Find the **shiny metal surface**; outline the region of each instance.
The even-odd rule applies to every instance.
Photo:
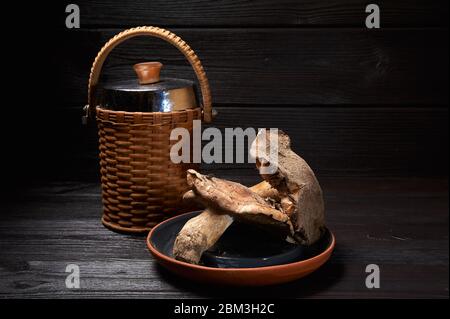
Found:
[[[193,81],[179,79],[167,78],[153,84],[140,85],[137,80],[127,80],[107,83],[99,87],[97,104],[101,107],[110,110],[136,112],[168,112],[199,107],[195,86]]]

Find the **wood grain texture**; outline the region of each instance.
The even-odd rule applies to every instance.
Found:
[[[240,127],[244,129],[251,127],[258,128],[269,127],[283,129],[291,136],[293,149],[305,159],[319,176],[448,176],[448,109],[439,107],[408,108],[350,107],[258,107],[249,107],[218,107],[219,115],[212,124],[223,132],[225,128]],[[77,109],[53,111],[51,118],[47,118],[44,113],[30,119],[30,127],[36,127],[28,139],[27,154],[38,154],[31,163],[23,153],[24,149],[17,144],[7,146],[17,156],[4,159],[11,162],[8,167],[20,167],[12,177],[12,183],[30,182],[30,177],[62,180],[70,178],[97,180],[99,171],[98,162],[98,136],[95,127],[89,128],[82,126],[80,121],[81,109]],[[254,164],[218,164],[203,166],[212,173],[219,171],[223,173],[230,169],[242,168],[242,174],[257,174]],[[234,146],[223,141],[223,145],[227,152]]]
[[[3,146],[11,156],[3,156],[2,197],[0,212],[0,298],[134,297],[139,298],[283,297],[372,298],[390,297],[405,298],[448,298],[448,250],[448,2],[444,0],[380,0],[382,29],[377,31],[364,29],[366,2],[361,0],[281,1],[135,0],[80,0],[82,30],[64,29],[65,3],[45,7],[42,2],[16,8],[28,25],[39,26],[44,32],[27,40],[8,32],[8,43],[28,46],[22,50],[10,50],[7,61],[33,61],[33,83],[23,86],[15,85],[14,96],[24,97],[20,108],[7,108],[2,133],[6,137]],[[157,25],[167,27],[185,39],[199,55],[211,81],[213,100],[219,111],[217,127],[279,127],[292,135],[294,149],[308,161],[318,175],[325,194],[327,224],[337,237],[337,248],[329,263],[312,275],[294,283],[268,288],[234,290],[195,284],[175,277],[154,263],[142,237],[123,236],[108,231],[100,224],[101,202],[98,175],[96,132],[80,125],[81,108],[86,102],[88,73],[94,57],[105,42],[120,30],[137,25]],[[193,78],[193,74],[183,57],[172,48],[157,40],[134,40],[117,49],[107,65],[105,79],[134,77],[131,64],[148,60],[158,60],[164,63],[166,76]],[[260,180],[253,166],[223,165],[203,166],[203,171],[250,185]],[[81,290],[65,289],[65,266],[76,262],[81,268]],[[376,262],[381,268],[381,289],[365,289],[365,266]],[[22,84],[24,73],[15,68],[7,81]]]
[[[349,26],[360,27],[364,26],[366,17],[365,8],[369,2],[361,0],[331,0],[309,1],[281,0],[277,1],[263,0],[254,1],[234,0],[211,1],[205,0],[189,0],[185,1],[171,0],[154,0],[150,1],[140,0],[129,1],[97,0],[82,0],[77,2],[81,9],[83,27],[122,27],[153,24],[163,26],[228,26],[232,27],[241,26],[306,26],[310,27],[323,26]],[[393,1],[382,0],[375,2],[380,6],[382,26],[414,26],[419,27],[448,25],[448,2],[443,0],[426,1],[422,0],[399,0]]]
[[[175,277],[155,264],[146,248],[144,238],[115,234],[105,229],[100,222],[101,198],[98,184],[69,182],[48,184],[28,190],[24,189],[18,196],[3,202],[0,217],[0,298],[44,298],[93,297],[156,298],[267,297],[352,298],[356,297],[375,298],[385,297],[438,298],[448,298],[448,179],[341,178],[321,179],[327,206],[327,225],[336,233],[337,247],[330,261],[316,273],[299,281],[275,287],[236,290],[227,288],[219,289],[197,284]],[[81,290],[65,289],[65,266],[70,263],[79,264],[81,272]],[[381,289],[369,290],[365,287],[365,265],[375,263],[381,267]],[[242,178],[237,171],[233,179],[249,185],[255,182],[255,178]]]
[[[219,108],[219,115],[214,125],[222,130],[235,127],[276,128],[283,130],[291,137],[293,149],[305,159],[319,175],[382,175],[391,176],[397,174],[427,174],[444,175],[449,171],[445,169],[448,156],[445,146],[448,141],[447,122],[449,109],[443,108],[432,109],[424,108],[371,108],[367,109],[343,107],[301,108],[259,108]],[[232,151],[233,143],[225,143],[225,152]],[[232,165],[223,165],[222,167],[232,167]]]
[[[448,104],[448,29],[384,29],[380,32],[361,29],[180,29],[174,28],[174,32],[182,37],[195,50],[202,61],[211,84],[213,104],[281,105],[411,105]],[[86,104],[86,87],[90,66],[97,52],[106,41],[121,30],[115,28],[98,30],[64,31],[56,37],[64,42],[52,54],[63,58],[54,73],[57,80],[60,105],[80,106]],[[161,61],[165,65],[161,75],[183,78],[194,78],[193,73],[181,54],[160,40],[142,38],[131,40],[113,51],[104,71],[104,80],[135,78],[132,68],[133,63],[151,60]]]

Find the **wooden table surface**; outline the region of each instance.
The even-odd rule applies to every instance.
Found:
[[[95,183],[77,182],[47,183],[16,194],[2,201],[0,218],[0,298],[130,297],[149,298],[239,297],[273,297],[378,298],[429,297],[448,298],[448,256],[449,252],[448,231],[448,178],[321,178],[327,205],[327,224],[337,237],[337,247],[329,262],[318,271],[307,278],[279,286],[253,289],[249,288],[236,289],[195,284],[172,275],[157,265],[147,250],[144,238],[117,234],[105,229],[100,222],[101,202],[99,185]],[[365,285],[365,266],[372,263],[377,264],[381,271],[381,288],[368,290]],[[68,289],[65,285],[67,264],[76,264],[80,266],[81,289]],[[244,182],[249,184],[255,181],[248,177]],[[242,177],[234,176],[235,181]]]

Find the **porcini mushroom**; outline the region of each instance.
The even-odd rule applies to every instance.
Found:
[[[230,225],[236,219],[264,226],[281,234],[289,241],[305,245],[311,245],[319,239],[324,230],[324,205],[321,188],[312,170],[306,162],[291,149],[289,136],[281,131],[262,130],[253,142],[250,150],[252,155],[256,160],[257,166],[264,181],[250,188],[238,183],[203,175],[193,170],[187,171],[187,182],[192,189],[183,196],[187,200],[194,200],[203,204],[207,209],[199,215],[187,222],[178,235],[175,241],[173,251],[175,258],[191,263],[198,263],[204,251],[212,247]]]

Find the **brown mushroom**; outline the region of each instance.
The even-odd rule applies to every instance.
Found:
[[[198,263],[204,251],[212,247],[229,226],[236,219],[264,226],[283,235],[288,241],[306,245],[310,245],[319,239],[324,229],[324,205],[321,188],[313,172],[307,163],[291,149],[289,137],[281,131],[274,132],[262,129],[252,144],[251,153],[255,159],[261,176],[266,181],[249,188],[237,183],[203,175],[193,170],[187,171],[187,181],[192,190],[185,194],[184,199],[201,202],[207,209],[201,214],[187,222],[176,238],[173,251],[175,258],[192,263]]]

